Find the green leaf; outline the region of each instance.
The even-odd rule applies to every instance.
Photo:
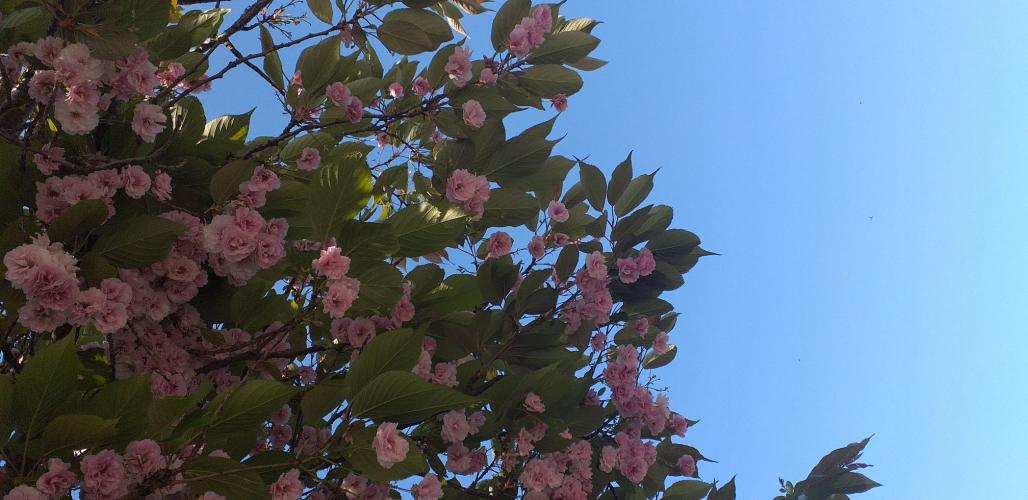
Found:
[[[544,164],[558,140],[549,141],[544,138],[522,133],[506,142],[492,156],[480,173],[489,179],[505,187],[517,182],[526,176],[532,175],[543,169]]]
[[[373,445],[374,438],[377,428],[361,428],[351,432],[352,442],[345,450],[346,461],[353,466],[364,476],[373,481],[385,482],[397,480],[424,473],[429,469],[423,454],[416,445],[410,443],[408,454],[402,462],[394,464],[388,469],[382,467],[377,460],[377,454]]]
[[[582,60],[599,45],[600,40],[590,34],[579,31],[568,31],[552,34],[538,47],[533,50],[528,58],[528,62],[535,64],[555,63],[560,64],[571,63]]]
[[[518,81],[523,88],[543,98],[551,98],[559,94],[572,95],[582,88],[583,82],[581,78],[576,72],[558,64],[544,64],[533,66],[518,74]]]
[[[328,24],[333,24],[333,11],[330,0],[307,0],[308,6],[314,15],[320,20]]]
[[[227,500],[236,500],[261,499],[270,497],[267,486],[256,472],[240,465],[238,461],[230,459],[206,456],[199,456],[189,460],[186,465],[184,475],[190,486],[195,491],[211,491],[225,496]]]
[[[250,380],[235,388],[217,414],[207,431],[213,433],[231,433],[240,429],[251,429],[263,422],[293,396],[295,389],[286,385],[269,380]]]
[[[592,165],[579,161],[580,176],[580,180],[590,204],[595,210],[602,210],[605,204],[606,190],[606,180],[602,171],[598,168]]]
[[[249,129],[251,117],[253,110],[246,113],[235,115],[220,116],[206,123],[201,140],[197,145],[197,149],[205,153],[206,157],[212,160],[220,160],[244,146]]]
[[[426,202],[416,205],[409,206],[399,211],[388,220],[399,243],[399,248],[395,255],[397,257],[409,257],[425,255],[441,250],[451,245],[464,233],[467,217],[465,213],[455,208],[448,208],[444,211]]]
[[[336,159],[332,158],[323,162],[309,188],[308,209],[313,225],[312,239],[316,241],[324,241],[338,233],[343,224],[352,219],[368,202],[373,187],[371,173],[364,161],[351,158]]]
[[[235,160],[217,169],[211,178],[210,185],[210,191],[212,198],[216,203],[220,203],[239,193],[239,185],[243,182],[248,180],[252,177],[256,164],[251,160]]]
[[[510,291],[516,281],[518,274],[518,268],[513,265],[510,255],[495,259],[489,259],[479,267],[477,276],[483,299],[494,304],[500,304]]]
[[[374,261],[369,263],[363,263],[355,269],[350,270],[350,275],[361,282],[359,294],[357,299],[353,306],[357,310],[377,309],[385,311],[390,310],[395,303],[399,300],[402,294],[402,273],[397,269],[384,262]]]
[[[346,255],[352,259],[374,260],[383,258],[396,252],[399,246],[396,236],[390,224],[364,222],[352,220],[343,223],[337,234],[337,243],[341,250],[342,254]]]
[[[608,202],[612,205],[616,204],[627,186],[632,179],[633,175],[632,158],[632,153],[630,152],[625,160],[620,163],[613,171],[607,187],[607,194]]]
[[[726,483],[720,488],[719,488],[714,484],[706,500],[735,500],[736,496],[735,479],[734,477]]]
[[[284,82],[284,73],[280,57],[277,50],[272,50],[275,44],[272,35],[268,29],[262,24],[260,27],[260,38],[262,50],[265,54],[263,61],[263,68],[265,72],[280,91],[285,89]],[[328,3],[328,0],[308,0],[312,3]],[[329,15],[331,15],[331,6],[329,5]]]
[[[53,416],[58,407],[67,402],[74,390],[80,365],[77,354],[77,347],[71,334],[61,340],[41,349],[25,363],[16,381],[13,398],[13,416],[15,425],[26,436],[34,436]]]
[[[296,69],[300,70],[305,91],[317,94],[333,79],[340,57],[340,44],[337,37],[330,36],[317,44],[304,49],[297,60]]]
[[[706,497],[707,493],[711,488],[711,484],[695,480],[682,480],[673,484],[665,490],[664,499],[669,500],[700,500]]]
[[[347,392],[352,395],[358,393],[374,379],[385,372],[394,371],[410,371],[415,365],[420,357],[421,349],[422,335],[409,328],[406,328],[383,333],[371,339],[363,349],[360,355],[346,376],[346,382]]]
[[[104,419],[96,415],[76,414],[59,415],[51,421],[44,430],[36,456],[43,457],[61,456],[74,450],[84,449],[107,444],[116,434],[115,428],[118,421],[114,419]]]
[[[83,200],[72,206],[51,223],[47,230],[50,240],[56,242],[70,242],[78,236],[85,234],[101,225],[106,219],[108,215],[107,206],[101,200]]]
[[[116,427],[121,438],[126,441],[139,437],[146,428],[150,406],[152,399],[149,375],[141,375],[126,379],[114,381],[104,385],[83,407],[83,412],[105,419],[117,421]]]
[[[686,262],[701,242],[698,236],[688,231],[679,229],[670,229],[652,238],[645,247],[650,249],[658,260],[663,260],[674,265],[680,265]]]
[[[662,354],[659,354],[655,351],[650,351],[643,360],[643,367],[647,369],[654,369],[662,367],[673,361],[677,353],[677,345],[671,344],[668,351]]]
[[[530,0],[508,0],[505,4],[498,9],[492,23],[491,36],[491,41],[494,49],[498,52],[504,51],[509,45],[509,36],[514,27],[525,17],[530,15],[531,4]]]
[[[121,268],[139,268],[162,260],[169,252],[174,241],[185,229],[182,225],[160,217],[152,216],[136,216],[116,223],[108,224],[92,249],[104,257],[112,264]]]
[[[352,401],[352,413],[357,418],[370,418],[379,421],[388,421],[403,424],[418,422],[441,412],[456,408],[465,407],[481,401],[450,388],[431,383],[408,371],[391,371],[379,375],[364,387]]]
[[[653,176],[656,174],[650,174],[637,177],[631,181],[620,195],[618,201],[614,205],[614,213],[618,216],[623,216],[631,211],[642,203],[652,190],[653,186]]]
[[[390,51],[406,55],[413,55],[434,50],[441,44],[453,38],[451,30],[447,24],[441,17],[425,10],[404,8],[391,11],[383,18],[382,23],[377,30],[380,40]]]
[[[607,61],[590,57],[585,57],[580,60],[570,63],[569,66],[582,71],[594,71],[601,68],[607,64]]]
[[[534,225],[539,210],[537,200],[529,194],[517,189],[500,188],[492,190],[485,205],[485,211],[480,223],[484,227],[494,227],[526,225],[526,227]]]
[[[575,245],[566,245],[558,255],[554,268],[558,277],[562,280],[566,280],[575,272],[579,258],[579,252]]]

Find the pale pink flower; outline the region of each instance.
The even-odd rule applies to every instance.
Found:
[[[470,81],[472,75],[471,72],[470,50],[464,47],[456,47],[453,54],[450,55],[444,68],[449,77],[457,87],[462,87]]]
[[[605,258],[602,253],[598,251],[593,251],[586,259],[586,268],[589,276],[594,279],[601,280],[605,280],[607,277],[607,268]]]
[[[550,218],[559,223],[562,223],[567,221],[570,215],[568,210],[563,203],[555,200],[551,200],[548,205],[547,212]]]
[[[479,81],[481,83],[484,85],[490,86],[495,84],[497,80],[497,76],[490,67],[486,67],[480,72]]]
[[[688,426],[688,422],[686,418],[679,414],[675,414],[671,416],[670,428],[674,434],[681,437],[686,435],[687,430]]]
[[[655,270],[656,263],[652,253],[649,248],[643,248],[635,257],[637,267],[641,276],[647,276]]]
[[[456,443],[464,441],[470,433],[470,426],[463,409],[453,410],[443,414],[441,418],[442,422],[441,436],[446,442]]]
[[[545,240],[541,237],[537,235],[533,235],[527,248],[532,258],[537,260],[542,258],[545,253]]]
[[[513,245],[513,239],[506,233],[501,231],[493,234],[488,241],[488,253],[487,258],[490,259],[502,257],[509,254]]]
[[[481,105],[478,101],[473,99],[466,102],[462,105],[463,122],[471,128],[476,130],[482,127],[486,118],[486,114]]]
[[[528,411],[536,413],[541,413],[545,411],[545,406],[539,396],[533,392],[529,392],[525,397],[524,406]]]
[[[554,242],[556,246],[561,247],[565,246],[570,243],[571,239],[567,234],[561,233],[553,233]]]
[[[49,36],[36,41],[33,45],[33,55],[47,66],[52,66],[55,60],[59,55],[64,46],[64,41],[58,37]]]
[[[549,5],[538,5],[532,12],[532,17],[537,24],[538,28],[544,32],[549,32],[552,28],[552,10]]]
[[[526,27],[524,22],[516,25],[512,30],[509,36],[509,44],[511,53],[520,59],[526,57],[533,47],[529,30]]]
[[[58,168],[59,162],[63,160],[65,149],[51,144],[47,144],[42,147],[42,153],[37,153],[33,155],[33,160],[40,172],[46,175],[52,175]]]
[[[24,485],[20,485],[9,491],[3,498],[3,500],[47,500],[48,497],[32,486]]]
[[[434,383],[441,385],[452,387],[456,386],[458,382],[456,377],[457,373],[457,367],[455,363],[437,363],[433,369],[430,380]]]
[[[126,195],[131,198],[138,199],[145,195],[150,188],[151,184],[151,179],[141,167],[137,165],[129,165],[123,169],[121,174]]]
[[[35,72],[28,85],[28,93],[31,98],[40,103],[48,103],[53,99],[56,93],[58,83],[55,72],[50,70],[42,70]]]
[[[341,250],[338,246],[333,245],[321,250],[320,257],[312,262],[313,268],[321,274],[333,280],[340,279],[348,273],[350,266],[350,261],[349,257],[342,255]]]
[[[184,67],[181,63],[173,62],[167,65],[165,71],[159,72],[157,75],[159,81],[163,86],[168,87],[175,85],[181,86],[180,79],[185,75],[186,71]]]
[[[303,483],[299,480],[299,471],[296,469],[292,469],[287,472],[280,475],[276,482],[269,487],[269,491],[273,500],[298,500],[303,493],[304,489]]]
[[[405,460],[409,450],[409,444],[398,432],[396,423],[387,422],[380,425],[373,440],[373,445],[378,463],[383,467],[387,469],[391,468],[392,466]]]
[[[404,93],[404,87],[399,83],[395,82],[388,85],[388,91],[391,97],[395,98],[399,98],[403,97]]]
[[[303,84],[302,79],[302,75],[301,70],[296,70],[292,76],[290,80],[290,84],[302,87]]]
[[[618,270],[619,279],[622,283],[629,284],[635,283],[639,278],[640,273],[636,263],[636,260],[631,258],[618,258],[616,262]]]
[[[228,500],[223,496],[218,494],[211,491],[207,491],[207,492],[200,496],[199,500]]]
[[[691,455],[686,454],[681,456],[677,462],[677,466],[680,473],[684,476],[690,477],[694,475],[696,471],[695,460]]]
[[[77,483],[74,473],[70,469],[70,465],[57,458],[50,458],[48,462],[48,470],[38,478],[35,485],[37,490],[49,497],[54,498],[60,498],[69,492],[70,488]]]
[[[138,480],[142,480],[166,466],[166,462],[162,456],[160,446],[154,441],[150,439],[146,439],[138,441],[132,441],[126,446],[124,460],[127,471],[130,476]]]
[[[384,132],[379,132],[376,136],[376,140],[378,147],[383,148],[390,144],[390,139],[388,134]]]
[[[670,348],[668,342],[669,338],[666,332],[661,331],[655,336],[652,346],[655,352],[659,354],[663,354],[667,352]]]
[[[425,475],[422,481],[421,481],[410,490],[415,500],[439,500],[443,495],[440,481],[435,474],[430,473]]]
[[[73,135],[79,135],[87,133],[93,130],[99,124],[99,116],[96,108],[88,106],[79,105],[68,101],[59,95],[55,103],[54,113],[64,132]]]
[[[342,279],[334,280],[329,286],[327,291],[323,294],[322,301],[324,311],[332,317],[337,318],[342,317],[351,306],[358,296],[360,287],[360,282],[354,278],[344,277]]]
[[[610,445],[602,447],[600,458],[599,467],[602,472],[609,473],[617,466],[617,449]]]
[[[317,149],[309,147],[305,147],[302,151],[300,156],[297,160],[297,167],[301,170],[308,171],[312,171],[318,168],[320,165],[321,160],[320,153]]]
[[[171,186],[172,178],[166,173],[160,172],[154,178],[153,184],[150,192],[160,201],[167,201],[171,199],[172,184]]]
[[[567,109],[568,105],[568,100],[566,94],[556,94],[550,101],[553,108],[559,112],[563,112]]]
[[[346,113],[349,121],[355,123],[360,121],[363,117],[364,109],[363,111],[364,106],[361,100],[354,95],[346,106]]]
[[[93,455],[86,455],[81,462],[81,468],[83,476],[83,485],[86,492],[90,495],[99,497],[118,498],[128,493],[126,474],[122,457],[113,451],[108,449]]]
[[[154,142],[156,135],[160,133],[165,129],[165,125],[167,118],[160,106],[147,103],[140,103],[135,106],[133,115],[132,126],[132,130],[146,142],[150,143]]]
[[[594,334],[590,341],[590,346],[593,350],[598,352],[602,351],[605,345],[606,341],[606,336],[603,332],[598,332]]]
[[[288,405],[283,405],[271,416],[270,420],[273,424],[278,425],[282,425],[286,424],[289,420],[291,416],[291,407]]]
[[[334,82],[326,87],[326,92],[329,99],[337,106],[341,106],[345,107],[349,105],[352,98],[351,90],[343,82]]]
[[[412,86],[412,91],[415,95],[419,96],[423,96],[428,94],[432,92],[432,88],[430,83],[427,80],[420,76],[419,76],[414,79]]]

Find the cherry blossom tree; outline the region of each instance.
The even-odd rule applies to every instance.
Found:
[[[481,0],[255,1],[232,13],[218,2],[151,0],[10,0],[0,6],[0,219],[0,489],[5,499],[82,498],[324,499],[410,496],[417,498],[735,498],[735,484],[699,475],[704,456],[685,439],[694,421],[677,412],[653,371],[674,361],[676,311],[661,295],[683,285],[683,277],[707,252],[693,232],[672,228],[672,208],[647,202],[656,173],[639,172],[629,156],[610,171],[554,152],[556,115],[571,108],[583,74],[606,63],[589,55],[598,45],[595,19],[565,15],[565,5],[512,0],[495,7],[488,45],[472,47],[460,20],[488,12]],[[282,109],[276,135],[254,136],[249,113],[209,118],[203,92],[251,72],[267,85],[260,107]],[[856,471],[858,450],[825,460],[806,482],[781,484],[785,498],[834,498],[878,485]],[[508,129],[507,116],[535,112],[542,121],[523,130]]]

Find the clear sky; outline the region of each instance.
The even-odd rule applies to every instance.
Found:
[[[1011,498],[1011,480],[1028,468],[1028,338],[1028,200],[1028,146],[1028,3],[923,1],[799,2],[588,1],[570,0],[561,12],[605,20],[595,32],[604,42],[594,55],[612,61],[603,69],[586,75],[586,88],[572,98],[555,131],[568,134],[556,152],[584,157],[608,171],[632,149],[637,172],[661,167],[652,199],[674,207],[676,224],[700,234],[706,248],[724,255],[703,259],[670,299],[684,315],[671,337],[680,347],[676,363],[662,371],[675,409],[702,421],[686,438],[719,464],[701,464],[702,478],[726,480],[736,473],[740,499],[773,497],[779,476],[800,480],[824,452],[875,433],[864,460],[877,465],[867,473],[886,486],[858,497],[864,500],[907,498]],[[207,99],[209,115],[247,110],[263,95],[218,87]],[[254,132],[265,133],[282,128],[277,112],[257,110]],[[488,43],[488,27],[470,21],[475,48]]]

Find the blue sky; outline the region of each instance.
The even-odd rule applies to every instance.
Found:
[[[594,55],[612,61],[603,69],[586,75],[586,89],[572,97],[555,130],[568,134],[556,152],[584,157],[608,171],[633,149],[637,172],[661,167],[652,199],[674,207],[677,226],[698,232],[707,248],[724,255],[704,259],[670,298],[684,315],[671,337],[680,346],[676,363],[662,371],[675,409],[702,421],[686,438],[719,464],[700,464],[703,478],[726,480],[736,473],[740,498],[771,498],[779,476],[798,480],[829,450],[875,433],[864,460],[876,465],[868,474],[886,486],[857,498],[1009,498],[1008,483],[1028,466],[1028,399],[1022,382],[1028,378],[1028,263],[1028,215],[1025,133],[1028,128],[1028,4],[1021,2],[689,2],[677,0],[630,2],[570,0],[561,12],[605,20],[594,33],[605,41]],[[246,111],[264,94],[217,89],[206,99],[209,116]],[[281,129],[281,121],[274,110],[257,110],[255,133]],[[473,47],[487,45],[488,27],[472,21]]]

